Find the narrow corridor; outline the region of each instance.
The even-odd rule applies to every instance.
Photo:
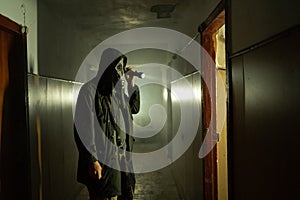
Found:
[[[172,168],[169,167],[153,172],[142,174],[137,174],[136,177],[136,182],[137,180],[136,186],[134,200],[179,200],[181,199],[178,192],[173,178],[171,173],[171,169]],[[89,199],[88,195],[88,192],[85,187],[80,193],[76,200],[87,200]]]

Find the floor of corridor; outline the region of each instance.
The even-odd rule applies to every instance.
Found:
[[[136,185],[135,189],[134,200],[181,200],[171,171],[173,165],[169,165],[169,166],[159,170],[152,172],[140,174],[136,174]],[[143,153],[150,152],[161,147],[159,143],[155,142],[156,143],[147,142],[149,143],[140,143],[139,140],[136,140],[134,147],[135,152]],[[87,200],[89,199],[88,195],[88,191],[84,188],[76,200]]]
[[[172,176],[170,167],[169,167],[153,172],[141,174],[137,174],[136,177],[136,187],[135,191],[134,200],[178,200],[182,199],[179,196],[174,180]],[[88,191],[84,188],[79,195],[76,200],[87,200],[89,199],[88,195]]]

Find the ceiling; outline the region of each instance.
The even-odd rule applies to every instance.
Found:
[[[90,51],[102,42],[121,32],[142,27],[159,27],[171,29],[187,35],[191,38],[198,35],[198,26],[206,19],[209,14],[218,4],[219,0],[63,0],[38,0],[39,28],[40,33],[39,42],[40,46],[45,46],[48,48],[39,48],[39,72],[41,75],[61,78],[69,80],[74,80],[79,68]],[[132,64],[141,64],[141,62],[148,62],[155,61],[160,63],[169,64],[169,59],[167,54],[164,58],[159,51],[147,52],[146,57],[153,60],[148,60],[144,57],[133,54],[131,58]],[[152,12],[151,8],[156,5],[174,5],[175,9],[170,14],[170,18],[158,18],[156,12]],[[184,75],[190,73],[192,69],[188,69],[179,63],[178,67]],[[188,44],[189,40],[184,44],[182,40],[178,42],[183,45]],[[56,20],[60,20],[59,26],[56,27]],[[98,66],[97,59],[92,66]],[[174,64],[172,68],[176,68]],[[200,41],[198,36],[197,41]],[[131,42],[130,45],[135,44]]]
[[[132,1],[124,0],[63,0],[65,1],[57,0],[40,0],[64,20],[75,25],[78,29],[86,34],[93,34],[96,44],[108,37],[123,31],[139,27],[164,27],[182,32],[192,37],[197,33],[198,26],[202,21],[200,20],[202,17],[199,7],[202,5],[206,5],[210,0],[187,0],[183,1],[179,0],[130,0]],[[160,4],[168,4],[175,5],[174,11],[170,14],[170,18],[157,18],[157,13],[151,11],[151,7]]]

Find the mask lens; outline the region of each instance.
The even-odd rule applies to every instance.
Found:
[[[116,67],[117,72],[118,71],[122,71],[123,69],[123,68],[122,64],[118,64]]]

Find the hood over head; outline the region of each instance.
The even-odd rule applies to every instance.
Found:
[[[103,52],[100,60],[98,72],[96,77],[100,80],[98,85],[102,88],[106,88],[104,89],[111,91],[113,86],[115,85],[119,78],[118,74],[116,70],[116,66],[120,61],[123,57],[123,69],[125,72],[125,68],[127,63],[127,57],[121,53],[121,52],[116,49],[112,48],[108,48],[103,51]]]

